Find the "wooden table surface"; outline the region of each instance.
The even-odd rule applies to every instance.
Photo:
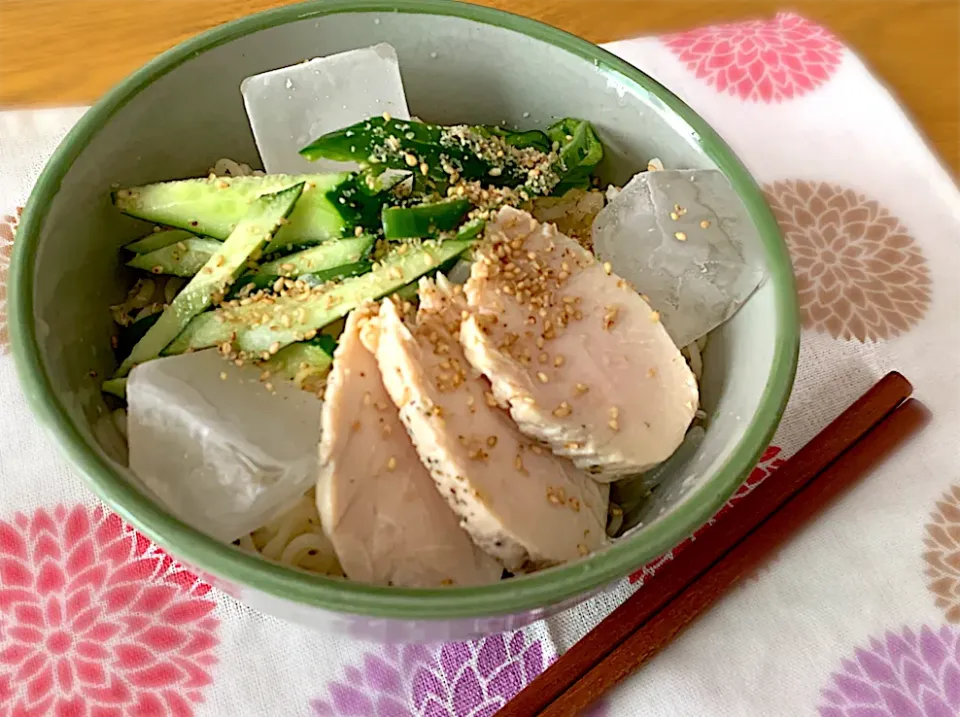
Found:
[[[956,176],[960,174],[960,0],[481,0],[481,4],[507,9],[568,30],[596,43],[717,22],[771,15],[779,10],[792,9],[831,29],[860,54],[894,90]],[[282,0],[0,0],[0,108],[90,104],[121,78],[157,54],[210,27],[261,10],[285,4]]]

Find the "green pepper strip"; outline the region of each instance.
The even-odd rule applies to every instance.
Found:
[[[406,207],[385,207],[382,211],[382,221],[385,239],[390,240],[436,237],[439,233],[456,229],[463,218],[471,210],[471,203],[465,199],[455,199]]]

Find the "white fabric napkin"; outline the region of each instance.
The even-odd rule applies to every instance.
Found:
[[[926,430],[799,535],[757,579],[745,582],[598,707],[610,715],[820,715],[824,717],[946,716],[960,714],[960,490],[958,432],[960,309],[960,197],[953,182],[883,85],[830,33],[793,14],[770,19],[612,44],[610,49],[644,70],[682,97],[722,134],[767,191],[791,249],[800,288],[804,327],[796,389],[773,445],[742,491],[756,485],[887,370],[899,369],[934,415]],[[84,108],[0,113],[0,500],[0,715],[262,715],[487,717],[637,588],[670,553],[610,593],[529,629],[480,641],[434,647],[382,648],[313,632],[252,611],[202,583],[103,508],[71,472],[27,410],[5,348],[4,283],[17,214],[43,164]]]

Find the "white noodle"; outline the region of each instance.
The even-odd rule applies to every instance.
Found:
[[[126,440],[127,437],[127,414],[125,410],[121,408],[119,408],[112,412],[112,418],[118,430]]]
[[[265,558],[313,572],[334,575],[343,575],[332,546],[322,531],[315,503],[315,493],[312,488],[291,508],[274,517],[259,529],[241,539],[241,545],[257,552]]]
[[[702,376],[703,364],[700,350],[696,341],[694,342],[683,348],[683,351],[688,359],[691,370],[699,381]]]
[[[220,158],[209,172],[219,176],[257,176],[265,174],[262,170],[253,170],[248,164],[240,163],[228,158]]]
[[[290,541],[279,558],[279,563],[307,570],[329,574],[341,574],[340,568],[332,544],[322,533],[305,533]]]

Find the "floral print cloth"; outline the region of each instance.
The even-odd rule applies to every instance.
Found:
[[[960,194],[895,101],[837,36],[795,14],[618,43],[609,48],[656,78],[692,105],[726,138],[763,187],[790,248],[799,289],[804,329],[796,388],[774,443],[726,509],[764,480],[776,480],[776,468],[888,369],[900,369],[934,416],[926,430],[826,512],[756,575],[745,581],[642,671],[625,682],[592,711],[600,715],[819,715],[823,717],[942,717],[960,715],[960,455],[956,436],[960,423],[960,320]],[[307,630],[249,610],[186,569],[96,501],[61,458],[26,409],[7,350],[4,283],[21,206],[43,164],[84,108],[0,114],[0,387],[0,716],[295,715],[322,717],[488,717],[693,540],[709,539],[710,524],[606,593],[545,623],[478,641],[435,646],[377,647]]]

